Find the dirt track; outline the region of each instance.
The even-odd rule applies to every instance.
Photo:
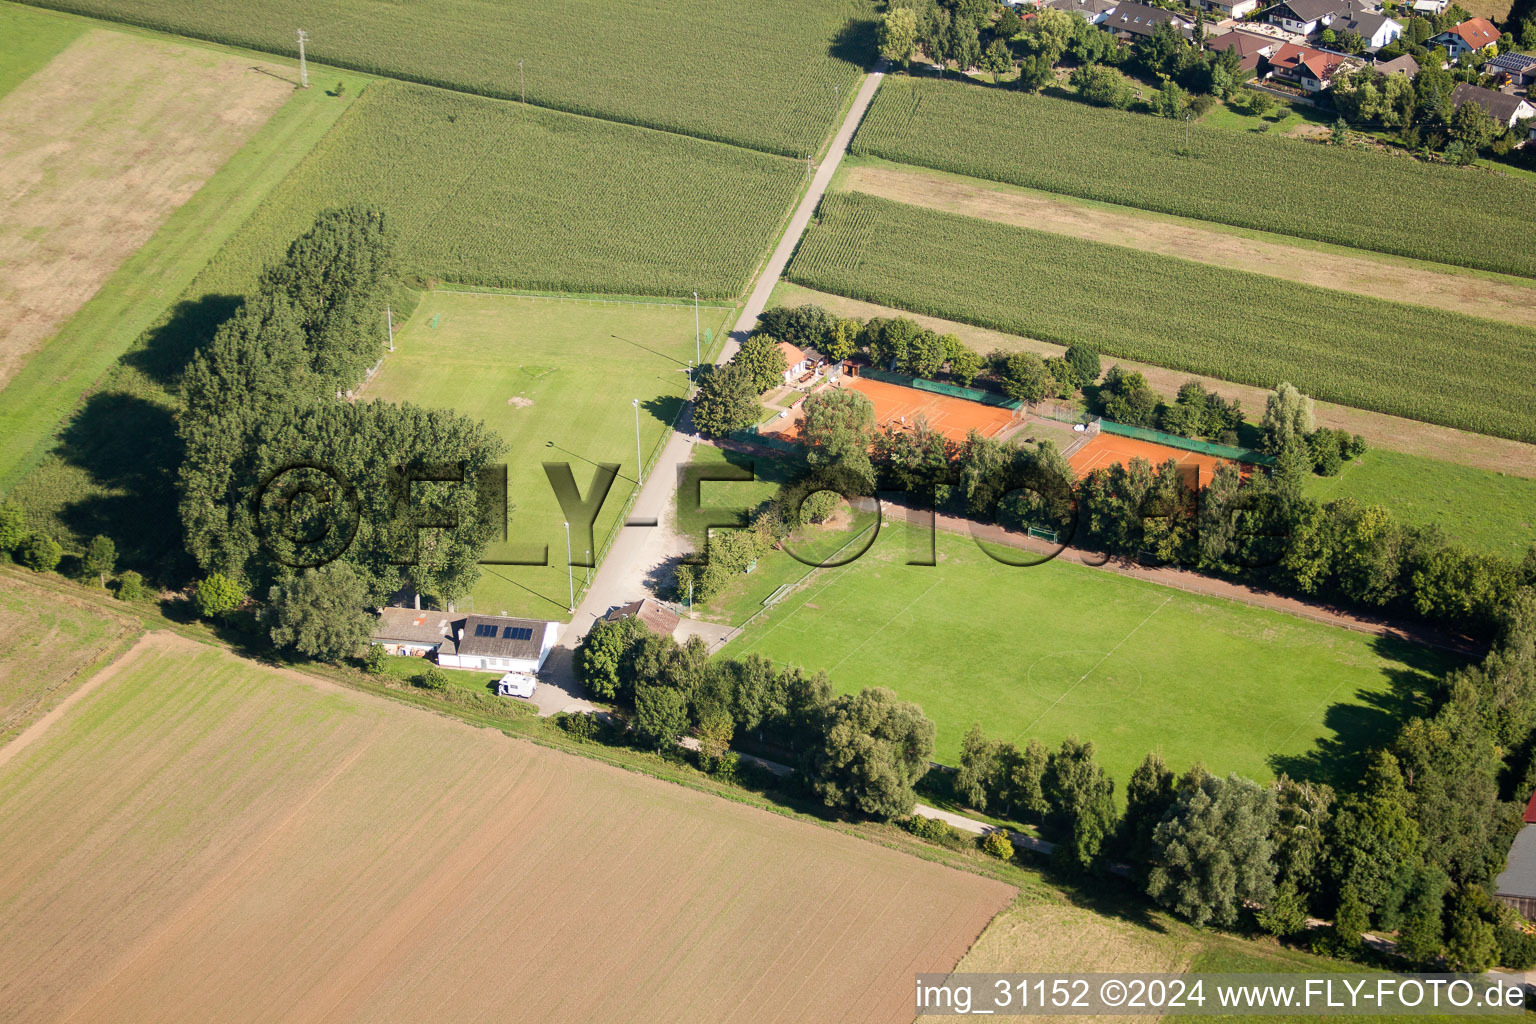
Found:
[[[1441,272],[1408,261],[1349,254],[1328,248],[1291,245],[1168,217],[1087,204],[1032,191],[982,183],[973,185],[955,177],[921,170],[863,164],[846,170],[845,187],[885,198],[1009,224],[1140,249],[1212,265],[1284,278],[1291,281],[1392,301],[1426,306],[1536,327],[1536,288],[1512,278],[1458,272],[1453,267]]]
[[[53,1021],[590,1021],[911,1021],[911,974],[951,968],[1015,890],[998,882],[952,870],[813,824],[794,820],[236,658],[224,651],[163,633],[149,635],[45,728],[36,726],[0,773],[0,964],[0,1020]]]

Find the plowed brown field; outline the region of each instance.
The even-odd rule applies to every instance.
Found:
[[[1014,891],[1001,883],[942,867],[839,833],[254,664],[164,633],[141,641],[56,721],[39,723],[0,760],[0,1021],[149,1021],[909,1021],[913,972],[949,970]]]

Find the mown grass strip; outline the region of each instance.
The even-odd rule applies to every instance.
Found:
[[[1287,379],[1319,399],[1525,441],[1536,441],[1536,420],[1529,405],[1536,392],[1536,331],[1472,317],[1376,300],[1131,249],[910,206],[857,193],[829,194],[787,273],[792,281],[821,290],[1059,343],[1088,342],[1113,355],[1268,388]]]
[[[505,99],[526,99],[532,104],[732,143],[799,158],[818,149],[873,50],[874,2],[868,0],[676,0],[662,4],[631,0],[597,4],[502,3],[495,0],[438,0],[432,3],[359,3],[353,0],[201,0],[32,0],[40,5],[296,58],[298,27],[308,31],[307,57],[314,62]]]
[[[1536,277],[1536,247],[1532,246],[1528,211],[1536,208],[1536,186],[1515,176],[1194,124],[1189,126],[1192,157],[1182,155],[1185,125],[1159,117],[1100,108],[1076,101],[932,79],[887,78],[851,146],[852,152],[1068,195],[1437,262]]]

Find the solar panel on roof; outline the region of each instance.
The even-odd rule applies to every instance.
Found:
[[[523,627],[505,627],[503,633],[503,639],[520,640],[529,640],[533,637],[531,628]]]
[[[475,628],[475,636],[480,637],[490,637],[492,638],[496,636],[497,630],[494,625],[482,624],[478,624]]]

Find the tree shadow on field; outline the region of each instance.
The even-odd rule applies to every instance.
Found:
[[[142,343],[123,357],[123,364],[137,370],[156,383],[168,389],[175,388],[194,353],[208,344],[217,330],[241,305],[243,297],[224,294],[207,294],[197,299],[178,302],[172,309],[167,320],[146,332]]]
[[[64,505],[57,517],[75,535],[84,539],[99,534],[110,537],[116,545],[120,569],[137,569],[149,580],[166,582],[191,569],[181,545],[176,493],[176,475],[182,449],[172,409],[144,397],[120,391],[93,394],[65,429],[54,452],[66,463],[83,470],[99,492]]]
[[[876,47],[878,24],[873,18],[854,17],[843,25],[833,36],[828,50],[830,57],[864,68],[872,67],[877,59]]]
[[[1312,750],[1300,755],[1274,754],[1267,761],[1276,774],[1283,772],[1295,779],[1325,783],[1337,790],[1353,790],[1364,772],[1370,752],[1391,746],[1403,724],[1413,717],[1428,713],[1441,686],[1444,674],[1465,661],[1455,654],[1383,635],[1372,640],[1372,648],[1378,656],[1392,664],[1382,669],[1388,683],[1385,689],[1353,692],[1350,700],[1336,702],[1324,712],[1324,725],[1329,734],[1319,738]]]

